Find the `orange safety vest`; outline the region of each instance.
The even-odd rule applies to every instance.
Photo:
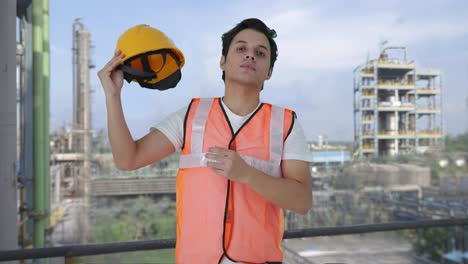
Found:
[[[181,152],[179,169],[176,179],[177,234],[176,263],[218,263],[224,258],[243,263],[281,262],[284,258],[280,246],[283,235],[283,210],[258,194],[249,187],[241,183],[230,180],[212,171],[206,164],[205,154],[209,147],[218,146],[235,150],[250,165],[274,177],[282,177],[281,163],[284,141],[292,128],[295,114],[291,110],[264,103],[258,108],[235,134],[219,98],[192,99],[187,111],[184,127],[184,141]]]

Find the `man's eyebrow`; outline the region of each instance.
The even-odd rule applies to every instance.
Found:
[[[268,48],[267,47],[263,45],[260,45],[258,46],[268,51]]]
[[[248,42],[243,40],[239,40],[235,42],[235,44],[242,43],[244,44]],[[268,48],[267,47],[263,45],[259,45],[258,47],[260,47],[268,51]]]

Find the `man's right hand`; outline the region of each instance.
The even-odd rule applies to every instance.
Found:
[[[106,96],[113,96],[120,95],[123,84],[123,71],[116,69],[121,63],[121,59],[126,56],[120,52],[122,51],[117,51],[114,55],[112,59],[98,72],[98,76],[103,87]]]

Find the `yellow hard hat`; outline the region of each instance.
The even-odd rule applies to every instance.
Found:
[[[120,50],[125,55],[119,68],[124,72],[124,77],[127,82],[136,81],[143,87],[153,89],[164,90],[175,87],[181,78],[181,69],[185,62],[184,55],[164,33],[155,28],[142,24],[133,27],[129,29],[121,35],[117,42],[116,51]]]

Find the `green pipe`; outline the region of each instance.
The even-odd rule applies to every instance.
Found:
[[[44,128],[44,162],[44,170],[45,194],[44,196],[45,210],[48,214],[50,216],[50,172],[50,152],[49,125],[50,93],[50,78],[49,35],[49,0],[42,0],[43,2],[43,69],[44,91],[43,96]],[[48,222],[47,220],[46,226],[48,226]]]
[[[44,102],[43,98],[44,94],[43,68],[43,60],[42,56],[43,50],[43,41],[42,24],[43,20],[42,7],[42,0],[33,0],[33,87],[33,147],[34,157],[33,159],[34,173],[33,177],[34,181],[34,223],[33,244],[35,248],[40,248],[44,247],[45,225],[45,216],[44,191],[45,187],[44,174],[44,126]]]

